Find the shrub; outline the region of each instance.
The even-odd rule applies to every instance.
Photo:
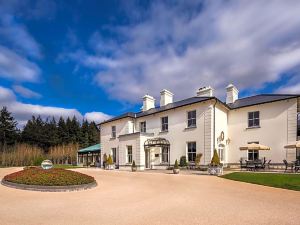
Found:
[[[195,161],[195,165],[198,167],[200,165],[200,161],[202,157],[203,154],[202,153],[198,153],[196,156]]]
[[[177,159],[175,160],[174,169],[179,169],[178,160]]]
[[[108,154],[104,153],[103,158],[103,162],[106,163],[107,161],[107,155]]]
[[[40,157],[34,159],[33,164],[33,166],[41,166],[41,164],[44,160],[44,157],[40,156]]]
[[[109,165],[113,165],[113,160],[111,155],[110,154],[107,160],[107,164]]]
[[[218,155],[217,151],[215,148],[214,153],[211,161],[211,165],[214,166],[219,166],[220,164],[220,159]]]
[[[37,167],[28,167],[24,170],[20,171],[4,176],[4,180],[7,181],[20,184],[32,185],[51,186],[59,186],[74,185],[87,184],[95,181],[93,177],[78,172],[62,169],[53,168],[51,169],[45,170],[41,168]]]
[[[135,160],[133,160],[132,164],[132,168],[135,168],[136,167]]]
[[[187,162],[186,156],[181,156],[180,161],[180,167],[186,167],[188,165]]]

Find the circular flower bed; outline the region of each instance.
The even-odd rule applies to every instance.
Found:
[[[63,189],[63,187],[70,187],[72,186],[75,191],[79,185],[84,187],[78,189],[86,189],[96,185],[95,179],[92,177],[78,172],[62,169],[55,168],[51,169],[45,170],[39,167],[30,167],[28,168],[24,168],[24,170],[13,173],[5,176],[2,182],[5,185],[9,186],[13,186],[13,184],[16,184],[16,188],[26,189],[35,190],[35,187],[38,191],[40,187],[55,188],[59,191]],[[90,185],[88,184],[92,184],[90,187],[85,185]],[[26,188],[26,184],[29,188]]]

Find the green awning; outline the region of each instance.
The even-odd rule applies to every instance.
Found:
[[[87,153],[92,152],[90,153],[94,152],[98,152],[102,149],[101,148],[100,144],[95,144],[97,145],[90,146],[86,148],[78,150],[78,153]]]

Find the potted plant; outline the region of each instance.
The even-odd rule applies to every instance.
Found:
[[[175,163],[173,169],[173,173],[175,174],[179,174],[179,170],[180,171],[177,159],[176,158]]]
[[[223,174],[223,166],[220,162],[220,158],[219,157],[216,149],[215,148],[214,152],[211,162],[208,168],[208,173],[211,175],[219,175]]]
[[[134,159],[131,166],[132,172],[136,172],[137,170],[136,163],[135,165],[135,161]]]
[[[113,170],[114,168],[114,164],[112,158],[112,157],[110,154],[107,160],[107,169],[109,170]]]
[[[198,168],[200,167],[200,162],[203,154],[202,153],[198,153],[197,155],[196,153],[195,163],[195,167]]]
[[[106,153],[104,153],[103,158],[103,167],[105,170],[107,162],[107,157]]]
[[[180,164],[179,162],[180,167],[187,167],[188,165],[187,161],[186,156],[181,156],[180,159]]]

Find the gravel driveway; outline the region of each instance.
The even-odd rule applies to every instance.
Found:
[[[48,193],[18,190],[0,186],[0,225],[11,224],[15,225],[56,224],[62,225],[125,224],[136,225],[147,224],[151,225],[158,224],[231,224],[299,224],[300,218],[300,192],[273,188],[237,182],[211,176],[197,175],[177,175],[160,173],[142,172],[137,173],[116,171],[104,171],[100,169],[77,169],[75,170],[95,177],[98,183],[97,187],[86,191],[55,193]],[[5,168],[0,170],[0,178],[9,173],[19,170],[21,168]]]

